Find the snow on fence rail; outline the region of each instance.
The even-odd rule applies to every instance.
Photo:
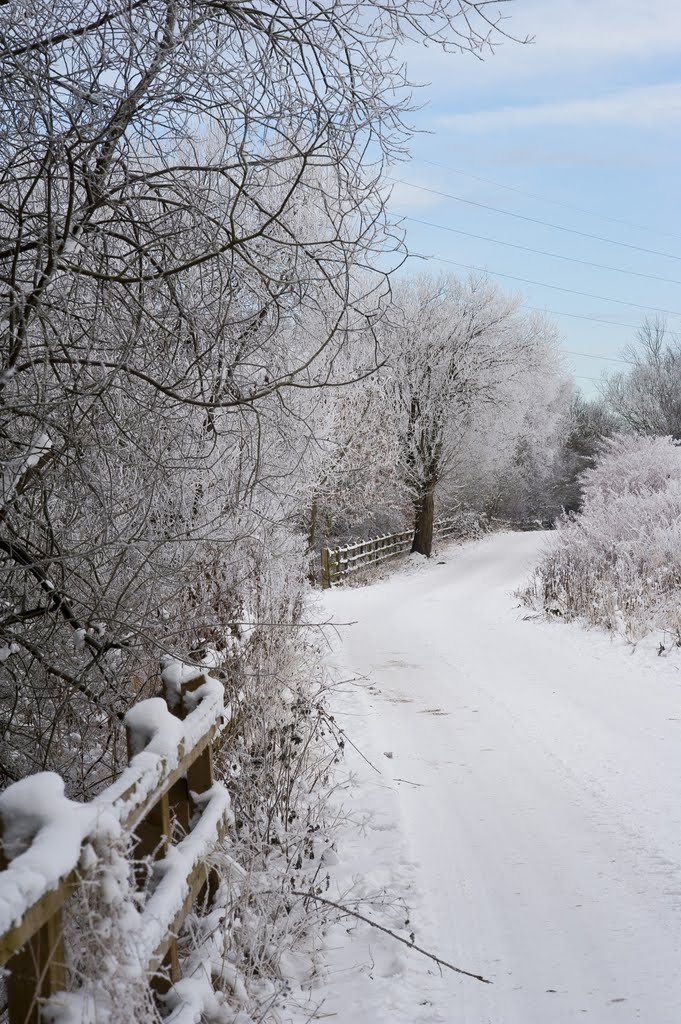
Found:
[[[225,707],[223,686],[202,668],[166,658],[162,662],[163,698],[152,698],[135,705],[125,716],[129,764],[117,781],[88,804],[75,803],[64,796],[64,782],[56,773],[44,772],[18,781],[0,795],[0,964],[6,975],[9,1024],[39,1024],[41,1009],[47,999],[69,989],[62,922],[62,907],[80,885],[83,865],[92,859],[92,837],[125,833],[132,837],[132,863],[154,862],[154,882],[139,915],[139,935],[134,937],[140,964],[159,993],[180,979],[176,935],[197,898],[214,894],[217,881],[206,860],[224,839],[231,816],[229,794],[213,777],[213,749],[232,725],[230,709]],[[173,833],[182,836],[173,846]]]
[[[365,566],[376,564],[407,551],[411,546],[414,536],[414,529],[371,538],[333,549],[323,548],[321,552],[321,583],[325,590],[353,572]],[[435,524],[434,531],[435,536],[442,538],[450,535],[457,527],[457,519],[445,519]]]

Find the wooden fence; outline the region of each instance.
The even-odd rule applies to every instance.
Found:
[[[321,585],[326,589],[341,581],[345,577],[362,568],[380,563],[408,551],[411,547],[414,536],[414,529],[401,532],[379,536],[332,549],[323,548],[321,552]],[[447,537],[455,531],[457,524],[456,519],[442,519],[435,524],[434,535],[439,538]]]
[[[228,792],[213,778],[213,751],[233,722],[224,704],[223,686],[203,669],[167,659],[162,664],[163,697],[140,702],[125,716],[129,765],[116,782],[89,804],[77,804],[63,797],[63,781],[54,773],[41,773],[13,784],[0,797],[0,823],[3,853],[0,877],[0,961],[6,972],[9,1024],[39,1024],[42,1005],[49,997],[72,988],[65,955],[62,913],[65,902],[78,888],[83,876],[81,854],[103,823],[122,828],[132,839],[131,867],[138,886],[145,885],[136,948],[153,987],[161,993],[180,977],[176,936],[194,903],[200,898],[210,901],[217,881],[205,862],[225,838],[231,813]]]

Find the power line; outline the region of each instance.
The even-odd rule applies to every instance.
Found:
[[[566,316],[605,325],[634,330],[639,330],[640,324],[636,325],[606,320],[598,317],[589,316],[584,314],[579,314],[563,311],[557,311],[543,307],[536,307],[524,304],[522,308],[555,316]]]
[[[663,282],[680,285],[681,281],[646,274],[621,268],[604,265],[542,250],[485,236],[405,215],[403,219],[429,227],[448,231],[468,237],[503,245],[524,251],[560,259],[579,264],[596,268]],[[654,229],[616,218],[611,217],[532,193],[485,178],[469,174],[433,161],[423,160],[422,162],[443,168],[457,174],[511,191],[558,206],[601,218],[616,223],[654,232]],[[546,310],[531,306],[523,305],[523,308],[559,316],[567,316],[599,323],[636,330],[638,325],[603,320],[599,318],[560,311]],[[633,365],[633,361],[622,358],[561,348],[561,352],[575,356],[613,362],[628,365]],[[577,379],[600,383],[600,379],[583,375],[572,375]],[[668,232],[655,232],[671,237],[681,237]],[[455,262],[436,257],[422,257],[438,260],[444,262]],[[607,239],[615,244],[626,244]]]
[[[562,286],[537,281],[462,263],[441,257],[417,253],[410,253],[407,258],[421,258],[429,261],[432,260],[465,269],[504,278],[522,283],[548,288],[601,301],[609,302],[673,316],[681,316],[680,312],[645,305],[637,303],[580,291]]]
[[[387,180],[412,187],[420,191],[446,198],[474,207],[484,209],[510,217],[590,239],[608,243],[648,254],[675,260],[681,262],[681,256],[671,254],[620,241],[545,221],[465,198],[414,183],[404,179],[397,179],[387,175]]]
[[[539,194],[531,192],[485,177],[472,174],[435,161],[428,160],[424,158],[417,158],[416,162],[440,168],[461,176],[530,198],[569,210],[574,211],[610,222],[633,228],[650,232],[661,236],[679,239],[681,235],[607,215],[597,211],[584,208]]]
[[[681,281],[635,271],[594,262],[551,252],[466,231],[449,226],[424,220],[403,214],[402,219],[425,226],[485,241],[536,254],[550,257],[590,267],[643,278],[650,280],[673,284],[681,286]]]
[[[559,351],[569,354],[577,356],[628,364],[629,365],[634,365],[633,361],[621,358],[591,353],[580,352],[563,348]]]

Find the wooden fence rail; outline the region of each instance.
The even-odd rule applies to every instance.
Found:
[[[162,663],[163,697],[141,701],[125,715],[129,764],[117,781],[87,805],[65,799],[63,780],[53,773],[40,773],[17,782],[0,795],[1,862],[0,879],[0,966],[5,966],[9,1024],[39,1024],[41,1008],[47,998],[72,987],[64,946],[62,912],[65,902],[81,884],[81,853],[103,825],[119,827],[133,839],[131,859],[137,883],[145,892],[136,947],[153,986],[159,993],[180,978],[176,937],[195,900],[212,896],[217,881],[205,864],[225,837],[231,812],[228,792],[213,778],[213,751],[231,726],[230,710],[225,708],[223,686],[203,669],[166,658]]]
[[[332,549],[323,548],[321,552],[321,583],[323,588],[327,589],[359,569],[385,561],[409,550],[413,541],[414,529],[370,538]],[[455,531],[457,524],[456,519],[444,519],[435,524],[434,535],[440,538],[446,537]]]

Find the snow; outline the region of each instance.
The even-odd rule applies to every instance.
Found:
[[[491,986],[450,973],[349,917],[332,927],[326,937],[326,971],[309,1004],[338,1024],[563,1024],[585,1018],[600,1024],[635,1021],[678,1024],[681,999],[681,655],[662,658],[582,627],[529,619],[512,594],[538,560],[549,534],[494,534],[477,543],[442,547],[443,555],[363,589],[340,588],[324,593],[324,603],[343,637],[332,661],[342,683],[334,715],[363,756],[346,744],[349,775],[340,792],[350,816],[326,896],[347,904],[456,965],[491,979]]]
[[[10,862],[0,877],[0,935],[4,935],[22,919],[24,912],[44,894],[57,888],[61,879],[70,873],[78,863],[82,842],[95,823],[97,812],[94,806],[75,803],[64,797],[64,781],[54,773],[43,771],[15,783],[0,795],[0,820],[2,824],[3,853]]]
[[[171,656],[163,656],[161,660],[161,677],[168,702],[171,707],[175,707],[182,699],[182,687],[188,683],[193,682],[205,676],[207,678],[206,668],[199,665],[185,663]]]
[[[0,935],[5,934],[43,894],[54,889],[80,863],[82,843],[96,831],[116,832],[177,765],[183,751],[190,751],[214,724],[227,722],[229,711],[224,706],[224,688],[218,681],[206,676],[201,686],[191,695],[195,708],[182,722],[172,715],[163,699],[153,698],[140,702],[126,713],[125,723],[129,730],[132,757],[129,765],[114,783],[89,804],[78,804],[65,798],[63,780],[55,773],[39,773],[19,781],[0,794],[0,820],[2,824],[3,849],[10,864],[0,875]],[[210,791],[211,799],[194,832],[173,853],[178,870],[185,870],[187,858],[196,854],[197,844],[206,843],[206,829],[210,830],[218,819],[228,813],[229,797],[220,787]],[[84,856],[91,857],[91,848],[84,846]],[[167,893],[169,883],[165,881],[160,888]]]
[[[225,653],[214,648],[208,647],[201,659],[201,666],[205,669],[211,669],[215,670],[220,668],[224,664],[225,658]]]
[[[148,755],[171,756],[176,752],[183,733],[182,722],[171,714],[165,700],[159,697],[146,699],[133,706],[125,715],[124,720],[128,737],[129,751],[131,756],[137,756],[144,750]]]
[[[141,805],[145,797],[151,793],[165,776],[177,766],[182,752],[191,750],[213,725],[229,721],[231,710],[224,705],[224,689],[222,683],[195,671],[191,679],[203,678],[204,682],[191,695],[191,713],[182,722],[169,711],[165,700],[161,698],[150,698],[135,705],[126,713],[125,724],[130,727],[132,750],[136,752],[129,765],[112,785],[97,798],[100,805],[111,805],[119,821],[125,821],[135,808]],[[163,671],[175,672],[175,677],[187,682],[181,671],[188,667],[174,661]]]
[[[80,991],[67,993],[63,991],[50,999],[41,1009],[41,1024],[101,1024],[102,1020],[101,1009],[92,998]]]
[[[5,645],[0,648],[0,663],[4,663],[6,661],[13,655],[19,653],[21,649],[17,643],[10,643],[9,645]]]
[[[140,932],[137,944],[141,963],[146,965],[167,934],[188,893],[187,878],[195,865],[206,862],[215,848],[219,825],[232,821],[231,803],[228,791],[220,784],[215,784],[210,791],[194,797],[202,809],[200,817],[192,829],[180,843],[169,848],[165,857],[155,865],[154,873],[156,882],[153,892],[146,903],[141,918]]]
[[[184,694],[184,706],[188,712],[194,712],[198,706],[205,707],[206,717],[210,715],[212,710],[218,707],[228,715],[232,713],[230,707],[224,708],[224,688],[221,682],[205,675],[203,683],[194,690]],[[198,729],[199,715],[194,720],[197,740],[204,729]],[[185,732],[186,737],[189,735]]]

